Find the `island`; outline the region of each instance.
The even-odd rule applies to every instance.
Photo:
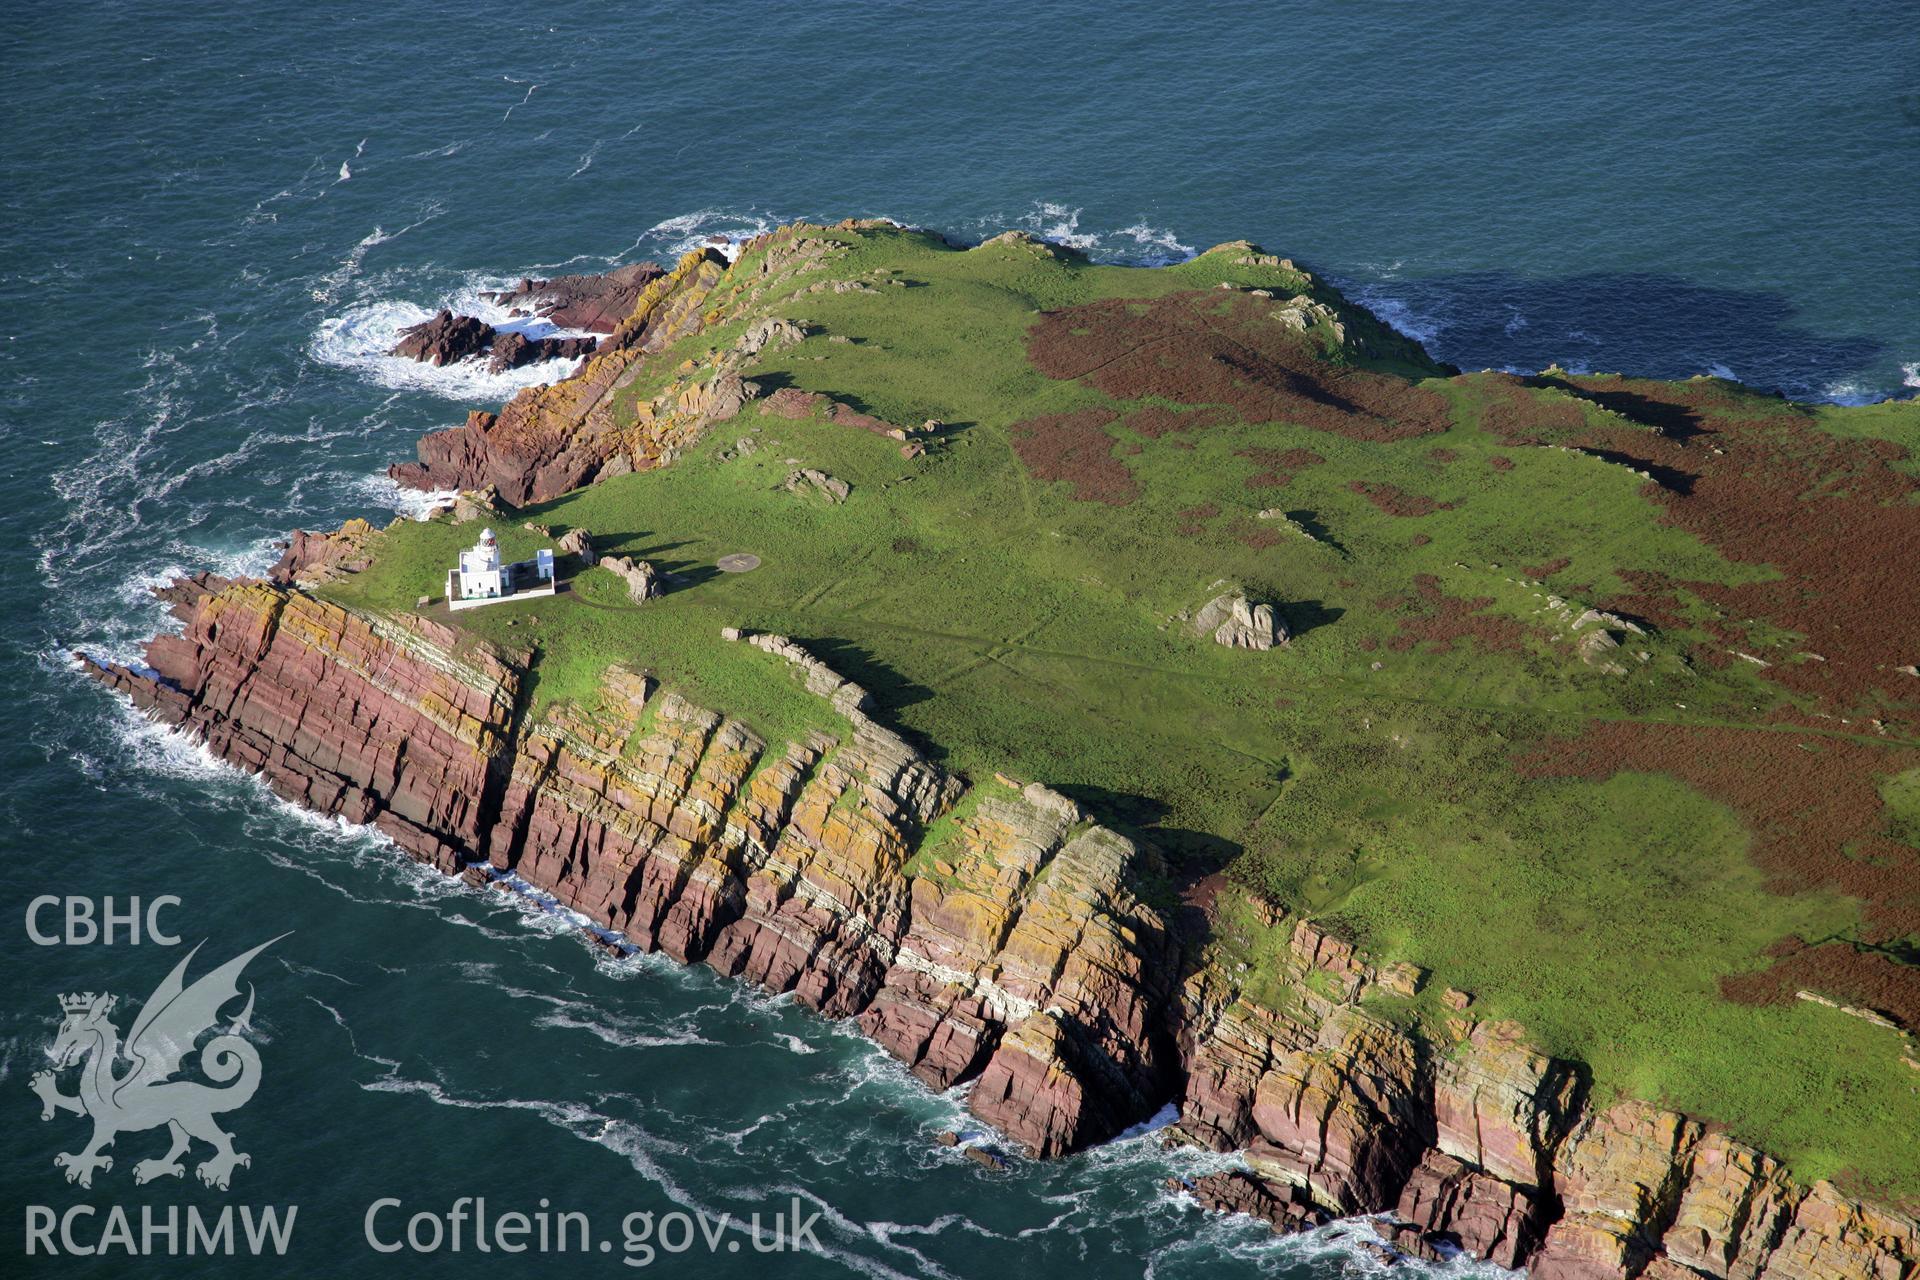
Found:
[[[1242,1155],[1189,1188],[1196,1202],[1300,1229],[1352,1217],[1386,1255],[1474,1255],[1546,1280],[1914,1277],[1920,1265],[1920,487],[1920,405],[1799,405],[1722,380],[1453,370],[1292,260],[1237,241],[1163,268],[1114,267],[1016,232],[970,246],[882,221],[803,224],[622,276],[624,312],[571,375],[423,439],[395,479],[461,497],[431,518],[296,534],[268,579],[185,578],[162,589],[181,622],[134,667],[87,662],[99,680],[302,806],[371,826],[448,875],[543,897],[580,914],[601,946],[664,952],[850,1019],[934,1090],[967,1085],[970,1110],[1027,1158],[1062,1158],[1168,1113],[1160,1138]],[[484,529],[498,556],[552,565],[552,593],[455,611],[449,579]]]

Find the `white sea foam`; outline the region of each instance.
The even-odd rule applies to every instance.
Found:
[[[1920,388],[1920,362],[1914,362],[1901,364],[1902,378],[1902,386],[1909,388]]]
[[[1020,222],[1040,239],[1086,251],[1099,247],[1102,239],[1097,233],[1080,231],[1081,208],[1048,201],[1039,201],[1028,213],[1021,215]]]
[[[1417,314],[1409,304],[1378,285],[1361,284],[1348,289],[1349,295],[1357,302],[1369,309],[1382,321],[1401,334],[1424,344],[1432,341],[1446,325],[1438,316]]]
[[[664,220],[652,226],[634,245],[634,249],[646,248],[650,254],[670,264],[672,259],[703,246],[719,247],[731,257],[737,256],[738,246],[758,235],[771,231],[787,220],[768,212],[756,210],[737,211],[710,207]]]
[[[625,1157],[630,1165],[679,1205],[719,1216],[676,1183],[654,1157],[658,1140],[635,1124],[607,1116],[583,1104],[539,1099],[467,1097],[451,1092],[436,1082],[407,1078],[394,1066],[379,1078],[359,1086],[369,1092],[420,1095],[439,1105],[473,1110],[515,1110],[531,1112],[574,1136],[596,1143]]]
[[[1838,405],[1862,405],[1872,403],[1883,398],[1875,393],[1860,381],[1852,379],[1845,379],[1830,383],[1823,387],[1818,395],[1820,399]]]
[[[403,487],[384,471],[362,476],[351,483],[351,490],[368,504],[388,509],[414,520],[425,520],[437,509],[458,496],[453,489],[424,491]]]
[[[519,332],[530,338],[588,336],[583,330],[561,329],[544,318],[510,316],[507,309],[483,296],[489,292],[510,288],[516,281],[502,277],[476,277],[430,308],[404,299],[376,298],[353,305],[340,314],[323,319],[309,343],[309,354],[319,363],[353,371],[378,385],[394,389],[424,391],[458,402],[504,401],[525,387],[551,384],[579,369],[580,360],[549,360],[498,373],[489,373],[484,355],[441,367],[390,354],[404,328],[429,320],[440,307],[479,318],[502,332]]]
[[[524,96],[518,101],[509,106],[502,117],[502,124],[509,120],[514,111],[527,104],[540,86],[536,82],[529,85]],[[502,80],[515,84],[526,83],[504,74]]]
[[[1107,231],[1084,225],[1084,208],[1053,201],[1037,200],[1027,209],[1010,217],[1004,215],[980,219],[966,225],[986,237],[1010,227],[1027,231],[1039,239],[1081,251],[1097,261],[1147,266],[1169,265],[1191,258],[1197,250],[1168,228],[1159,227],[1142,218],[1128,225]]]
[[[316,301],[326,304],[334,302],[348,283],[361,273],[368,252],[377,246],[391,241],[440,216],[444,211],[444,206],[435,201],[425,206],[420,217],[390,233],[377,225],[353,247],[333,270],[321,276],[311,295]]]
[[[1179,1109],[1176,1103],[1169,1101],[1150,1117],[1127,1128],[1113,1139],[1114,1142],[1126,1142],[1155,1132],[1171,1125],[1178,1120]]]
[[[1186,260],[1196,253],[1194,246],[1182,242],[1170,230],[1154,227],[1144,222],[1139,222],[1113,233],[1115,237],[1128,237],[1147,254],[1141,261],[1153,265],[1164,265]]]

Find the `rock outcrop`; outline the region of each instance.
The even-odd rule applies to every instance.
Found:
[[[403,485],[426,489],[474,489],[491,483],[507,502],[517,507],[554,497],[601,476],[657,466],[698,435],[705,421],[678,412],[679,392],[635,407],[640,419],[633,427],[615,423],[612,395],[639,375],[643,359],[700,326],[705,302],[724,271],[727,260],[715,250],[697,250],[684,256],[672,271],[650,279],[637,293],[633,306],[576,374],[553,384],[522,390],[497,415],[475,411],[463,426],[429,434],[417,442],[418,461],[391,467],[390,474]]]
[[[612,279],[595,277],[523,282],[520,289],[494,298],[569,326],[604,331],[597,347],[573,375],[550,385],[522,390],[496,414],[473,412],[462,426],[431,433],[416,443],[417,460],[388,469],[397,482],[416,489],[474,489],[489,483],[514,507],[545,500],[598,480],[668,464],[712,423],[729,420],[762,391],[742,375],[750,362],[804,340],[808,330],[795,320],[763,313],[800,292],[797,281],[845,253],[845,246],[809,224],[795,224],[750,240],[740,252],[753,263],[728,275],[728,258],[716,248],[694,249],[668,271],[637,272],[627,281],[633,292],[612,291],[584,311],[585,304],[541,300],[579,294],[567,281]],[[663,389],[638,401],[618,395],[659,365],[652,358],[683,338],[714,326],[743,310],[757,317],[733,343],[675,364]],[[820,394],[782,386],[762,410],[804,418],[820,407],[834,423],[906,440],[909,431]],[[600,326],[624,298],[629,301],[616,324]],[[503,358],[519,359],[522,348],[516,342]],[[732,287],[716,291],[724,276]]]
[[[363,569],[370,563],[368,544],[375,531],[367,520],[357,518],[346,521],[338,530],[329,533],[294,529],[279,561],[268,572],[269,581],[281,586],[313,586]]]
[[[1202,1176],[1190,1184],[1172,1183],[1172,1187],[1186,1192],[1203,1207],[1213,1211],[1245,1214],[1267,1221],[1278,1232],[1292,1233],[1323,1225],[1332,1220],[1332,1215],[1312,1203],[1310,1199],[1283,1186],[1278,1187],[1244,1171],[1232,1170]]]
[[[557,540],[557,549],[563,554],[574,556],[585,566],[590,567],[597,563],[597,554],[587,532],[583,529],[576,528],[570,530]]]
[[[1799,1187],[1774,1161],[1681,1115],[1637,1102],[1590,1105],[1578,1069],[1538,1051],[1515,1023],[1474,1021],[1464,994],[1445,1002],[1458,1011],[1438,1043],[1372,1012],[1363,1002],[1372,993],[1409,994],[1401,974],[1369,964],[1348,943],[1300,921],[1280,970],[1291,1000],[1283,1013],[1234,991],[1225,965],[1207,965],[1186,980],[1175,1015],[1187,1080],[1173,1139],[1245,1153],[1246,1173],[1265,1189],[1195,1187],[1195,1198],[1212,1208],[1224,1204],[1273,1219],[1272,1206],[1301,1202],[1336,1213],[1385,1213],[1381,1234],[1398,1251],[1437,1260],[1458,1251],[1508,1267],[1524,1266],[1535,1280],[1835,1280],[1920,1277],[1920,1224],[1849,1198],[1827,1183]],[[1292,1230],[1293,1210],[1284,1207],[1277,1225]]]
[[[663,594],[664,587],[659,570],[650,562],[623,556],[607,556],[599,560],[598,564],[624,580],[630,601],[635,604],[642,604]]]
[[[182,729],[222,759],[262,776],[276,794],[317,812],[372,825],[410,854],[447,872],[457,871],[490,824],[489,782],[508,754],[527,655],[478,646],[462,650],[453,630],[411,615],[388,617],[357,613],[293,590],[244,581],[189,586],[173,596],[175,612],[187,622],[183,634],[158,636],[147,648],[147,670],[95,666],[91,672],[159,720]]]
[[[592,337],[551,337],[532,339],[519,332],[502,333],[482,320],[443,309],[429,320],[401,330],[401,338],[389,354],[442,366],[487,354],[489,373],[499,373],[530,364],[553,359],[577,359],[593,353],[599,340]]]
[[[1192,625],[1195,634],[1211,634],[1216,643],[1233,649],[1268,650],[1287,641],[1288,633],[1284,623],[1279,620],[1272,604],[1254,604],[1243,593],[1231,592],[1214,597],[1195,614]]]
[[[816,492],[834,504],[844,502],[851,492],[851,486],[845,481],[813,468],[803,468],[792,471],[785,479],[782,486],[787,492],[798,493]]]
[[[399,342],[391,349],[391,354],[440,366],[458,362],[486,352],[494,342],[497,333],[492,326],[474,317],[456,314],[443,308],[428,320],[401,330]]]
[[[1170,997],[1174,952],[1164,920],[1129,887],[1156,857],[1047,789],[986,787],[935,841],[927,828],[959,803],[967,787],[870,715],[868,695],[783,636],[750,638],[819,698],[819,727],[777,747],[745,724],[661,689],[647,673],[618,665],[606,672],[592,712],[562,704],[523,724],[531,653],[500,650],[419,618],[368,614],[265,583],[203,579],[171,589],[186,631],[151,642],[147,669],[88,665],[95,676],[304,807],[376,826],[406,851],[451,874],[516,877],[641,948],[712,966],[859,1025],[931,1083],[974,1083],[968,1105],[1034,1155],[1056,1155],[1104,1140],[1147,1114],[1172,1091],[1178,1063],[1158,1012]]]
[[[489,350],[488,371],[496,374],[526,365],[556,359],[578,359],[593,353],[599,341],[591,337],[550,337],[531,339],[518,332],[497,335]]]
[[[645,286],[667,273],[655,262],[640,262],[599,274],[567,275],[544,280],[524,278],[515,287],[487,295],[489,301],[508,308],[511,315],[543,317],[558,328],[610,335],[632,312]]]

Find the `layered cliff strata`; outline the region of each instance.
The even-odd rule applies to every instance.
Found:
[[[795,997],[831,1016],[852,1018],[923,1077],[942,1087],[973,1080],[972,1109],[1035,1155],[1057,1155],[1109,1138],[1168,1097],[1176,1067],[1156,1011],[1169,996],[1172,962],[1166,923],[1128,887],[1152,852],[1089,820],[1070,800],[1036,785],[1018,791],[993,783],[956,812],[967,787],[866,712],[866,695],[780,636],[753,640],[821,698],[821,728],[776,746],[745,724],[659,688],[649,675],[618,666],[606,672],[597,708],[554,707],[532,724],[519,722],[530,656],[467,642],[431,621],[364,613],[265,583],[204,580],[177,593],[185,632],[153,641],[146,669],[92,665],[93,674],[296,803],[373,826],[441,871],[512,875],[631,942]],[[943,814],[953,817],[936,839],[927,830]]]
[[[617,428],[611,406],[615,394],[641,373],[644,358],[699,327],[705,302],[726,269],[727,259],[716,250],[702,249],[686,254],[671,272],[648,279],[625,319],[608,334],[576,374],[551,385],[526,389],[507,404],[499,415],[474,411],[463,426],[429,434],[417,443],[418,461],[391,467],[391,475],[403,485],[425,489],[478,489],[492,484],[506,501],[516,506],[553,497],[604,475],[656,465],[698,433],[700,416],[670,415],[671,420]]]
[[[1197,1200],[1300,1230],[1339,1215],[1370,1214],[1392,1248],[1434,1258],[1459,1250],[1551,1280],[1647,1276],[1657,1280],[1913,1280],[1920,1275],[1920,1226],[1824,1184],[1800,1185],[1775,1161],[1690,1118],[1637,1102],[1590,1098],[1582,1069],[1539,1052],[1518,1025],[1475,1017],[1468,996],[1448,991],[1436,1018],[1411,966],[1375,966],[1343,940],[1252,903],[1261,930],[1288,938],[1276,973],[1248,976],[1189,937],[1184,951],[1136,888],[1155,856],[1043,786],[965,785],[876,719],[868,695],[782,636],[748,638],[820,700],[817,723],[783,741],[659,686],[644,670],[608,670],[595,705],[525,713],[533,656],[471,643],[433,621],[350,610],[302,592],[365,566],[371,529],[358,523],[334,535],[295,534],[269,585],[195,578],[167,589],[187,629],[152,644],[148,669],[95,668],[98,676],[302,805],[376,826],[410,853],[452,873],[525,882],[639,946],[753,981],[858,1025],[935,1089],[967,1084],[973,1111],[1036,1155],[1057,1155],[1103,1140],[1172,1099],[1180,1110],[1171,1138],[1243,1155],[1243,1166],[1191,1186]],[[509,504],[543,499],[604,476],[662,465],[761,393],[742,376],[759,353],[804,340],[806,328],[753,309],[799,293],[873,290],[825,270],[846,247],[802,225],[756,240],[738,271],[706,249],[641,280],[630,312],[578,375],[421,441],[419,462],[394,469],[405,484],[492,491]],[[896,433],[888,424],[813,393],[775,387],[760,412]],[[736,342],[661,373],[647,359],[734,310],[750,323]]]
[[[520,722],[531,656],[468,641],[426,619],[368,614],[272,584],[201,577],[167,589],[185,631],[152,641],[145,669],[90,665],[92,674],[300,805],[376,827],[410,854],[448,872],[516,877],[638,946],[758,983],[858,1026],[936,1089],[972,1081],[971,1110],[1036,1156],[1061,1155],[1108,1138],[1173,1097],[1181,1111],[1172,1138],[1245,1155],[1246,1169],[1196,1184],[1198,1199],[1300,1229],[1337,1215],[1384,1214],[1377,1227],[1397,1250],[1434,1257],[1460,1250],[1550,1280],[1799,1280],[1920,1276],[1920,1226],[1821,1184],[1800,1187],[1772,1160],[1688,1118],[1637,1102],[1593,1103],[1575,1066],[1542,1055],[1513,1023],[1475,1020],[1460,992],[1437,1034],[1394,1014],[1425,980],[1412,966],[1374,967],[1341,940],[1299,921],[1283,962],[1284,998],[1252,999],[1214,962],[1186,972],[1165,920],[1132,887],[1156,856],[1043,786],[987,782],[971,790],[870,715],[868,695],[782,636],[749,639],[821,700],[820,726],[781,744],[624,666],[605,672],[597,707],[555,706],[532,723]]]
[[[1215,1208],[1250,1209],[1289,1230],[1313,1221],[1306,1209],[1383,1214],[1376,1229],[1401,1251],[1438,1259],[1458,1251],[1505,1266],[1525,1266],[1534,1280],[1840,1280],[1844,1277],[1905,1280],[1920,1274],[1920,1225],[1849,1197],[1827,1182],[1801,1187],[1769,1158],[1685,1116],[1637,1102],[1590,1099],[1580,1069],[1539,1052],[1516,1023],[1476,1020],[1463,993],[1447,992],[1453,1013],[1434,1034],[1401,1015],[1420,976],[1369,965],[1346,944],[1300,921],[1283,964],[1289,996],[1284,1014],[1234,991],[1217,965],[1188,978],[1178,1006],[1186,1084],[1176,1136],[1217,1150],[1244,1150],[1249,1170],[1231,1179],[1202,1180],[1194,1194]]]
[[[1172,1096],[1180,1105],[1173,1137],[1244,1156],[1246,1168],[1193,1186],[1200,1202],[1304,1229],[1337,1214],[1385,1214],[1379,1230],[1395,1249],[1436,1258],[1458,1250],[1550,1280],[1799,1280],[1920,1276],[1920,1227],[1823,1184],[1800,1186],[1773,1160],[1686,1117],[1636,1102],[1594,1103],[1576,1067],[1541,1054],[1514,1023],[1476,1020],[1464,994],[1447,992],[1445,1022],[1426,1030],[1403,1014],[1425,977],[1409,966],[1374,967],[1345,941],[1295,922],[1275,994],[1237,990],[1229,964],[1202,963],[1174,990],[1181,963],[1164,921],[1128,887],[1151,855],[1045,787],[984,784],[972,792],[871,716],[868,694],[781,636],[750,638],[821,701],[820,726],[780,744],[623,666],[606,671],[595,708],[557,706],[529,725],[520,721],[530,655],[471,643],[428,619],[363,613],[285,587],[200,576],[165,589],[186,629],[151,643],[146,668],[92,667],[93,674],[298,804],[376,827],[409,853],[449,873],[514,875],[637,945],[787,992],[830,1016],[846,1016],[936,1089],[972,1081],[971,1109],[1036,1155],[1058,1155],[1105,1139]],[[347,529],[335,557],[322,537],[289,549],[292,575],[351,568],[361,529]]]

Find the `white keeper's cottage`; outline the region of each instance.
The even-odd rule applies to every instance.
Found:
[[[502,564],[496,536],[491,528],[484,528],[475,546],[459,553],[458,567],[449,571],[446,592],[450,609],[459,610],[517,598],[552,595],[555,591],[554,555],[550,549],[539,550],[534,559]]]

